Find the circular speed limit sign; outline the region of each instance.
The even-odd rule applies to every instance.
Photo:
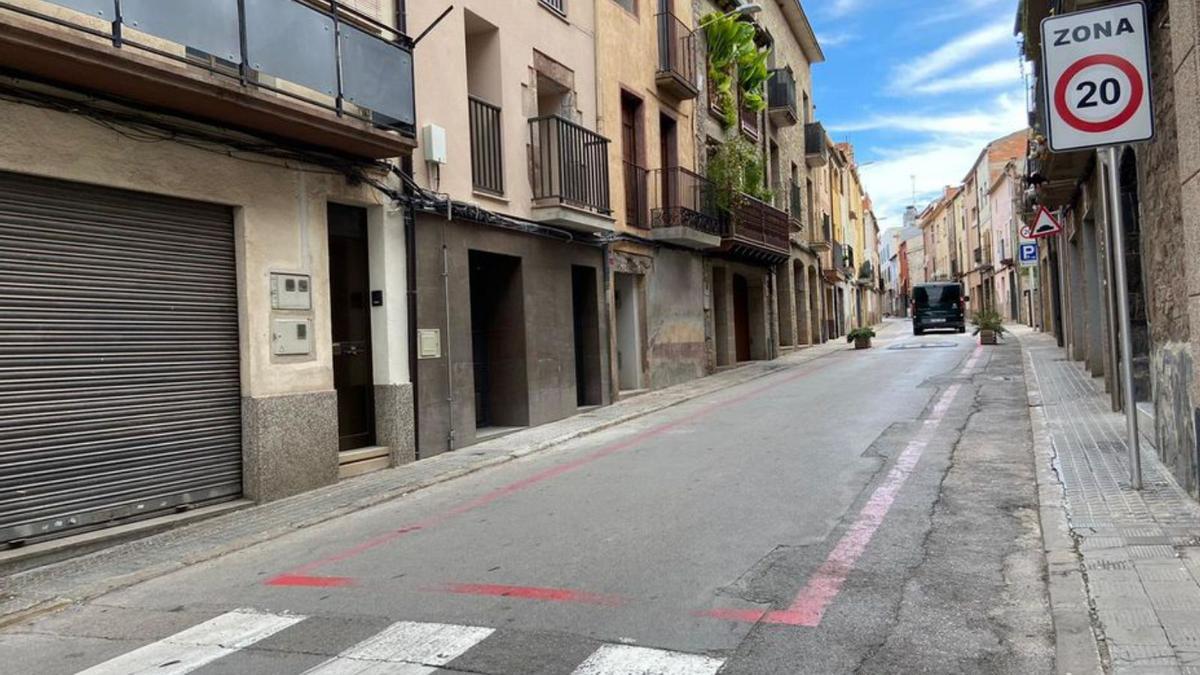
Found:
[[[1066,70],[1055,85],[1054,102],[1055,111],[1070,126],[1080,131],[1092,133],[1104,133],[1118,129],[1133,118],[1145,98],[1145,86],[1140,73],[1134,65],[1120,56],[1109,54],[1096,54],[1079,59]]]
[[[1042,22],[1043,60],[1049,146],[1055,152],[1143,141],[1153,137],[1153,118],[1145,8],[1143,2],[1129,2],[1091,10],[1049,17]]]

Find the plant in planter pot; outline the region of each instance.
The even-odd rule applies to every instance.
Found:
[[[852,329],[847,335],[847,342],[852,342],[857,350],[867,349],[871,348],[871,341],[876,335],[875,331],[869,327]]]
[[[998,343],[998,339],[1006,330],[1003,325],[1003,319],[999,313],[990,309],[985,309],[976,313],[972,319],[972,323],[975,327],[974,334],[979,336],[982,344],[989,345],[994,345]]]

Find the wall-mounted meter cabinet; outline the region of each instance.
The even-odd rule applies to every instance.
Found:
[[[272,273],[270,280],[271,303],[272,309],[283,310],[310,310],[312,306],[310,277],[306,275],[279,273]]]
[[[302,355],[312,354],[312,338],[311,321],[307,319],[275,319],[272,324],[272,344],[273,354],[277,356]]]

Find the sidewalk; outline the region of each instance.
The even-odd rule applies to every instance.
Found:
[[[790,370],[824,357],[853,348],[841,339],[793,351],[774,361],[752,363],[677,386],[647,393],[598,409],[414,463],[366,475],[272,503],[250,507],[65,560],[0,578],[0,626],[166,574],[181,568],[225,555],[410,493],[420,489],[523,457],[676,405],[779,372]],[[903,323],[890,324],[880,338],[900,336]]]
[[[1157,450],[1142,441],[1144,491],[1131,490],[1124,415],[1110,412],[1109,397],[1080,364],[1067,359],[1052,337],[1017,327],[1015,332],[1025,352],[1027,383],[1039,457],[1044,534],[1050,573],[1051,598],[1059,640],[1059,673],[1088,662],[1078,639],[1071,650],[1071,627],[1088,620],[1095,641],[1090,661],[1114,673],[1162,673],[1200,675],[1200,506],[1180,489],[1157,459]],[[1081,582],[1080,602],[1075,603],[1063,583]],[[1055,537],[1054,519],[1063,523],[1067,537]]]

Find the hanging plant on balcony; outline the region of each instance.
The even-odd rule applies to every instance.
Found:
[[[762,157],[755,146],[742,138],[738,137],[722,143],[707,163],[707,178],[715,187],[717,208],[727,212],[736,205],[744,194],[768,202],[772,199],[772,193],[763,186],[765,168]]]
[[[754,112],[760,112],[767,106],[763,94],[763,86],[770,76],[766,66],[769,50],[759,48],[755,42],[755,29],[752,24],[714,12],[702,17],[707,45],[707,60],[708,80],[712,89],[712,101],[725,128],[733,127],[738,121],[738,101]]]

